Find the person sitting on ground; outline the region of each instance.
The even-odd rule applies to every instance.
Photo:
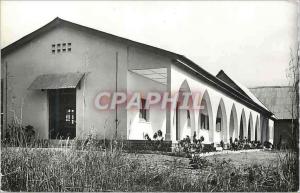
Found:
[[[191,143],[190,137],[187,135],[186,138],[187,143]]]
[[[232,137],[230,137],[229,142],[230,140],[229,146],[230,144],[229,148],[232,149],[233,141]]]
[[[157,135],[157,140],[162,141],[164,140],[162,139],[164,139],[162,135],[162,131],[160,130],[158,130]]]
[[[153,136],[153,139],[156,140],[157,140],[158,134],[155,132]]]
[[[233,144],[232,144],[234,152],[235,151],[239,148],[238,147],[239,142],[237,138],[236,137]]]
[[[145,138],[146,140],[151,141],[151,139],[148,134],[145,134]]]
[[[193,139],[193,143],[197,144],[198,139],[197,141],[196,137],[196,131],[194,131]]]
[[[223,150],[225,146],[225,145],[222,139],[220,142],[220,146],[221,146]]]

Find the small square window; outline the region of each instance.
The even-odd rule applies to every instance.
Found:
[[[55,44],[52,44],[52,48],[55,48]]]
[[[57,44],[57,47],[60,48],[61,44]]]
[[[52,54],[55,54],[55,50],[52,50]]]
[[[71,48],[68,48],[69,53],[71,50]]]
[[[66,49],[64,48],[61,50],[64,52],[66,52]]]
[[[68,43],[69,48],[71,45],[71,43]]]
[[[59,49],[57,49],[58,54],[61,50]]]

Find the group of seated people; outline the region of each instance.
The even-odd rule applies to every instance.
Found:
[[[158,131],[154,133],[153,138],[153,140],[161,141],[165,140],[164,139],[163,135],[162,137],[162,132],[163,131],[159,130]],[[144,138],[149,141],[151,141],[152,140],[149,136],[148,134],[145,134]]]

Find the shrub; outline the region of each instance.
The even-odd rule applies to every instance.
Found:
[[[238,140],[237,137],[234,142],[232,142],[232,138],[230,138],[230,149],[235,151],[245,149],[261,149],[262,147],[262,143],[261,145],[260,141],[250,141],[245,138],[245,139],[242,138]]]
[[[272,147],[272,143],[268,142],[270,141],[265,141],[264,143],[264,147],[267,148],[271,148]]]
[[[201,135],[200,139],[196,139],[196,133],[194,133],[193,140],[193,144],[191,141],[189,136],[187,136],[182,140],[179,141],[179,145],[178,150],[179,148],[178,152],[179,151],[183,150],[181,151],[185,152],[187,157],[191,157],[191,154],[194,153],[201,153],[203,152],[204,144],[202,142],[204,141],[204,137],[202,136]]]
[[[204,153],[208,152],[212,152],[216,151],[216,148],[214,147],[214,143],[210,143],[212,144],[204,144],[202,152]]]
[[[256,149],[262,149],[262,145],[260,141],[253,141],[253,147]]]
[[[183,138],[185,139],[179,141],[179,144],[181,148],[182,148],[185,153],[189,153],[191,150],[191,141],[189,137],[190,136],[186,136],[186,138]]]
[[[190,157],[190,161],[189,163],[193,170],[194,169],[202,169],[212,164],[205,158],[205,157],[197,155],[193,156],[191,159]]]
[[[251,148],[249,144],[245,144],[243,148],[244,149],[246,150]]]
[[[2,145],[5,146],[20,146],[24,147],[30,145],[36,140],[35,137],[35,132],[34,127],[30,125],[24,126],[21,125],[14,122],[12,122],[12,123],[8,125],[8,129],[6,132],[4,139],[1,140]]]

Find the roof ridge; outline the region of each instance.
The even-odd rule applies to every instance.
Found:
[[[157,47],[144,43],[139,42],[126,38],[109,33],[104,31],[98,30],[98,29],[86,26],[63,19],[59,17],[57,17],[52,20],[43,26],[26,35],[1,49],[1,54],[4,55],[8,54],[10,52],[16,48],[26,43],[32,39],[37,35],[39,35],[39,33],[42,33],[50,28],[54,27],[59,24],[63,23],[67,25],[69,24],[88,29],[98,33],[102,33],[104,35],[119,39],[120,40],[126,41],[130,43],[137,44],[141,46],[145,46],[152,49],[156,49],[165,53],[173,55],[182,56],[184,56],[183,55],[161,48]],[[20,45],[17,44],[22,44]]]
[[[261,106],[271,112],[264,104],[264,103],[255,96],[248,88],[244,86],[240,83],[237,81],[233,79],[222,70],[221,69],[217,75],[221,74],[219,73],[224,73],[239,89],[243,91],[243,93],[255,103],[260,106]]]
[[[244,95],[245,95],[245,97],[251,98],[242,90],[244,89],[240,88],[240,86],[236,84],[236,82],[226,73],[225,72],[223,69],[221,69],[216,76],[216,77],[224,82],[226,81],[224,81],[220,78],[217,76],[222,74],[220,73],[222,73],[233,82],[233,85],[234,83],[237,87],[238,88],[242,91],[242,93],[238,90],[236,89],[234,89],[238,91],[238,92]],[[232,86],[228,84],[229,86],[233,88]]]

